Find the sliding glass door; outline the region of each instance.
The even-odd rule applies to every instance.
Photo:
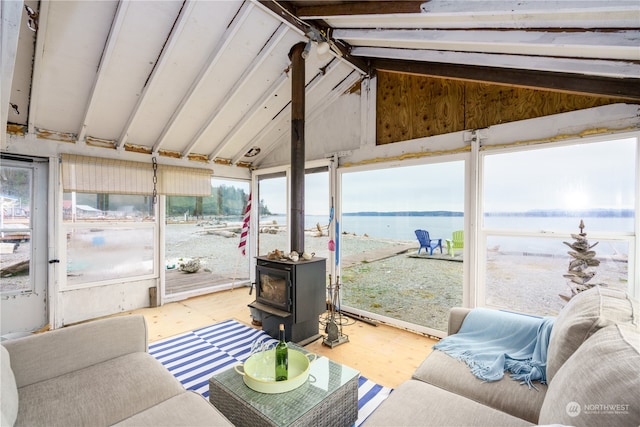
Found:
[[[239,247],[243,216],[251,187],[248,182],[232,180],[211,179],[211,197],[183,196],[166,196],[165,256],[165,295],[191,295],[215,288],[226,288],[249,283],[250,255],[242,255]]]
[[[381,169],[347,170],[341,174],[341,193],[342,211],[340,227],[341,276],[343,308],[401,325],[408,324],[411,329],[445,331],[450,307],[462,305],[463,283],[464,248],[452,249],[453,232],[461,232],[464,237],[465,165],[464,160],[451,161]],[[415,230],[426,230],[434,247],[421,248]]]

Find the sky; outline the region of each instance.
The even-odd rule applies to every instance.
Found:
[[[428,210],[446,210],[463,211],[463,195],[464,163],[460,161],[441,164],[415,166],[342,174],[343,212]],[[329,215],[330,206],[328,173],[318,173],[305,176],[305,215]],[[286,184],[284,177],[261,181],[261,196],[272,213],[286,213],[286,200],[283,194]]]
[[[635,166],[636,156],[634,139],[627,139],[618,141],[576,145],[490,156],[486,158],[484,171],[485,211],[499,211],[564,208],[569,209],[606,208],[618,208],[633,209],[634,193],[638,187],[635,175]]]
[[[483,171],[485,212],[524,211],[535,209],[633,208],[636,187],[635,166],[635,138],[612,142],[594,143],[490,155],[486,156]],[[343,212],[381,211],[422,211],[441,210],[464,211],[464,161],[449,162],[366,171],[350,172],[347,168],[342,174]],[[305,183],[305,215],[329,215],[328,173],[308,174]],[[272,213],[286,213],[285,178],[261,181],[261,196]]]

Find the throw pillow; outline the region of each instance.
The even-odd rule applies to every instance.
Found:
[[[569,425],[589,427],[614,426],[638,426],[640,421],[640,376],[637,371],[640,364],[640,331],[637,326],[628,324],[607,326],[593,334],[565,363],[558,371],[549,386],[540,413],[538,423],[543,424],[559,423]]]
[[[551,333],[547,358],[547,378],[550,383],[555,374],[565,362],[580,346],[583,342],[600,329],[614,323],[631,323],[638,324],[638,303],[632,299],[626,292],[597,286],[574,296],[561,311],[556,320]]]

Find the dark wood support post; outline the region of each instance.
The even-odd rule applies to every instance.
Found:
[[[291,79],[292,83],[291,124],[291,227],[290,237],[291,250],[298,252],[301,256],[304,251],[304,222],[305,188],[304,184],[305,178],[305,137],[304,133],[305,121],[305,59],[301,56],[306,44],[302,42],[293,46],[289,54],[292,65]]]

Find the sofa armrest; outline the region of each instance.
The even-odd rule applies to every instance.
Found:
[[[62,375],[134,352],[146,352],[148,348],[146,323],[143,315],[128,315],[92,321],[43,333],[3,342],[3,344],[10,354],[11,364],[18,388]]]
[[[464,320],[467,315],[471,310],[470,308],[456,307],[450,308],[448,327],[448,335],[452,335],[458,332]]]

